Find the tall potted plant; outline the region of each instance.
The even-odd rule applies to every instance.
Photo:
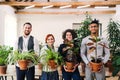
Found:
[[[109,42],[110,46],[109,44],[111,55],[112,53],[112,63],[113,69],[112,73],[114,73],[111,75],[115,76],[120,70],[119,66],[120,68],[120,23],[118,22],[116,22],[111,19],[110,20],[108,26],[107,25],[107,30],[108,34],[107,34]]]
[[[102,59],[97,56],[98,52],[97,51],[97,46],[100,45],[104,47],[103,44],[100,43],[101,39],[97,37],[93,36],[95,37],[89,38],[92,42],[87,43],[87,44],[85,45],[90,46],[88,53],[89,54],[94,51],[95,51],[95,56],[94,57],[92,56],[90,57],[92,58],[91,63],[90,61],[91,67],[93,72],[98,72],[99,71],[101,66],[102,66]],[[95,43],[95,47],[94,45]]]
[[[8,46],[2,45],[0,45],[0,74],[6,74],[7,65],[8,61],[8,57],[11,52],[12,52],[13,48]]]

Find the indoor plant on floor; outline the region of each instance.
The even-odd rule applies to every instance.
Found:
[[[39,60],[38,56],[33,52],[29,51],[20,53],[21,52],[16,51],[15,50],[13,54],[10,55],[12,56],[9,56],[9,63],[14,63],[18,62],[19,65],[21,70],[26,70],[27,68],[27,64],[28,66],[29,62],[31,62],[35,64],[37,64]]]
[[[0,45],[0,74],[6,74],[6,72],[8,61],[8,57],[11,52],[12,52],[13,48],[8,46],[2,45]]]
[[[108,37],[109,42],[110,46],[109,44],[110,50],[111,55],[112,53],[112,58],[111,59],[112,64],[111,66],[111,62],[109,66],[110,70],[111,71],[113,76],[117,75],[117,74],[120,70],[120,23],[118,22],[116,22],[111,19],[110,19],[109,23],[107,27]]]

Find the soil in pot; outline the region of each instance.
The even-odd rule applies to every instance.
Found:
[[[7,66],[0,66],[0,74],[6,74]]]
[[[99,72],[102,66],[102,64],[101,60],[97,60],[97,62],[94,61],[96,60],[92,60],[90,63],[91,67],[93,72]]]
[[[28,65],[28,61],[26,60],[19,60],[18,63],[20,67],[20,70],[26,70]]]

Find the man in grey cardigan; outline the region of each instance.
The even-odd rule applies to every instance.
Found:
[[[92,21],[89,26],[89,30],[91,33],[91,34],[83,39],[81,45],[81,56],[86,65],[85,72],[86,80],[94,80],[95,77],[96,79],[97,80],[105,80],[105,73],[104,64],[109,60],[110,54],[110,53],[107,41],[102,37],[98,35],[99,29],[99,24],[98,19],[97,21],[96,19]],[[91,62],[92,59],[93,61],[93,58],[101,59],[102,63],[101,68],[100,67],[99,71],[95,72],[92,71]],[[92,40],[95,38],[100,40],[98,41]],[[97,56],[96,54],[97,51]]]

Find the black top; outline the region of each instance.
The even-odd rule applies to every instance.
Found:
[[[60,45],[58,49],[58,51],[63,58],[65,62],[66,61],[77,63],[80,63],[81,59],[80,54],[80,50],[79,46],[78,46],[74,44],[74,47],[72,47],[68,49],[65,48],[70,47],[69,45],[63,43],[63,44]],[[66,50],[65,51],[65,49],[66,49]]]

